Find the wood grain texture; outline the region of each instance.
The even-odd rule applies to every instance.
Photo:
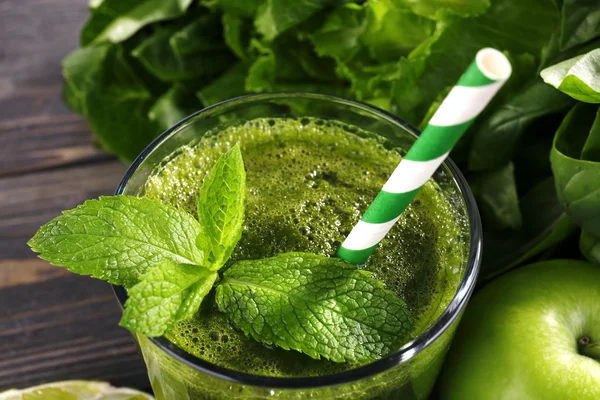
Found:
[[[0,391],[13,387],[21,388],[46,382],[69,379],[86,379],[107,380],[116,385],[136,387],[147,390],[149,386],[143,363],[129,332],[117,326],[121,313],[109,284],[86,277],[76,276],[36,258],[25,244],[40,226],[66,209],[72,208],[86,199],[113,193],[126,168],[113,157],[93,148],[93,137],[85,121],[68,110],[62,103],[61,59],[77,46],[79,31],[88,15],[86,0],[0,0]]]
[[[4,259],[0,260],[0,289],[7,288],[13,286],[33,284],[63,276],[70,274],[66,269],[53,267],[47,262],[43,260],[35,258],[29,259],[18,259],[14,260],[8,259]]]
[[[108,159],[107,155],[98,151],[92,146],[93,138],[85,121],[80,117],[72,113],[62,104],[61,97],[62,90],[61,61],[68,52],[77,47],[79,32],[88,15],[87,1],[71,0],[38,1],[28,0],[2,0],[0,4],[0,177],[52,167],[83,162],[92,159]]]
[[[0,391],[12,387],[26,387],[44,382],[71,379],[97,379],[110,381],[114,384],[146,388],[147,382],[142,362],[131,335],[117,325],[121,314],[114,296],[108,284],[84,277],[69,274],[62,277],[39,282],[2,288],[0,294],[0,344]]]
[[[33,257],[25,242],[30,239],[40,226],[60,214],[62,210],[73,208],[87,199],[97,198],[101,195],[109,195],[113,194],[126,169],[124,165],[117,161],[100,162],[85,165],[71,166],[53,170],[0,179],[0,252],[3,258],[15,259]]]

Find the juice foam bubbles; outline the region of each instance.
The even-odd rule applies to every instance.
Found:
[[[381,138],[341,123],[312,119],[256,119],[224,130],[181,148],[166,160],[145,185],[145,195],[182,208],[195,215],[195,200],[203,179],[223,152],[236,143],[240,144],[247,174],[246,216],[243,235],[228,265],[238,260],[264,258],[288,251],[305,251],[332,256],[399,162],[401,150],[389,149]],[[461,277],[460,268],[468,254],[467,222],[459,208],[464,207],[458,193],[445,193],[430,179],[364,267],[404,299],[417,321],[413,336],[417,336],[437,318],[453,297]],[[166,337],[186,351],[202,359],[226,368],[261,375],[293,377],[323,375],[352,368],[357,365],[331,363],[325,360],[314,360],[303,354],[265,346],[246,337],[230,325],[226,317],[215,309],[213,298],[205,299],[197,318],[177,325]]]

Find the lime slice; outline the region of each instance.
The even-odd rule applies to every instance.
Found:
[[[105,382],[74,380],[45,384],[21,390],[13,389],[0,393],[0,400],[155,400],[152,396],[139,391],[127,388],[116,388]]]

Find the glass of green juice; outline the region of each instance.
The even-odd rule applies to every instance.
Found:
[[[163,337],[153,338],[136,335],[157,399],[425,399],[429,396],[463,310],[474,288],[481,260],[481,232],[478,211],[466,181],[453,162],[448,159],[423,188],[365,265],[357,267],[368,270],[405,301],[416,320],[415,329],[400,348],[376,361],[363,365],[317,360],[300,353],[260,344],[234,328],[216,308],[213,298],[207,296],[195,318],[178,324]],[[195,200],[203,179],[221,154],[236,143],[240,145],[246,170],[247,188],[243,235],[224,270],[236,260],[265,258],[289,251],[303,251],[332,256],[415,140],[420,131],[393,115],[367,104],[328,95],[301,93],[277,93],[244,96],[214,105],[185,118],[156,139],[131,165],[116,193],[152,197],[195,214]],[[122,306],[128,295],[123,287],[114,287]]]

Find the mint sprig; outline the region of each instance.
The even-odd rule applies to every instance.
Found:
[[[45,224],[28,243],[41,258],[79,274],[88,275],[127,287],[129,295],[120,324],[130,330],[149,336],[162,336],[178,322],[193,317],[219,278],[218,270],[226,263],[242,234],[246,185],[244,165],[239,147],[235,146],[219,158],[200,190],[197,203],[198,220],[188,213],[152,199],[126,196],[112,196],[88,201]],[[299,351],[317,359],[322,357],[337,362],[366,362],[374,360],[392,351],[406,340],[414,325],[413,317],[403,301],[369,273],[341,260],[307,253],[286,253],[269,259],[240,261],[226,271],[216,289],[216,302],[220,310],[228,315],[234,325],[257,341]]]
[[[359,270],[354,266],[341,260],[308,253],[286,253],[268,259],[240,261],[227,270],[216,290],[216,299],[219,310],[227,314],[234,325],[256,340],[268,344],[274,344],[285,349],[297,350],[317,359],[323,357],[336,362],[365,362],[375,360],[397,348],[406,339],[415,323],[403,300],[393,292],[384,288],[383,283],[373,278],[369,272]]]
[[[199,199],[205,199],[206,205],[198,207],[202,215],[200,222],[186,212],[152,199],[120,195],[103,197],[98,200],[90,200],[44,225],[28,243],[41,258],[78,274],[87,275],[126,287],[129,295],[120,324],[133,331],[150,336],[161,336],[177,322],[193,317],[218,277],[215,271],[223,266],[241,236],[243,218],[245,183],[245,172],[240,150],[237,145],[220,157],[200,190]]]

